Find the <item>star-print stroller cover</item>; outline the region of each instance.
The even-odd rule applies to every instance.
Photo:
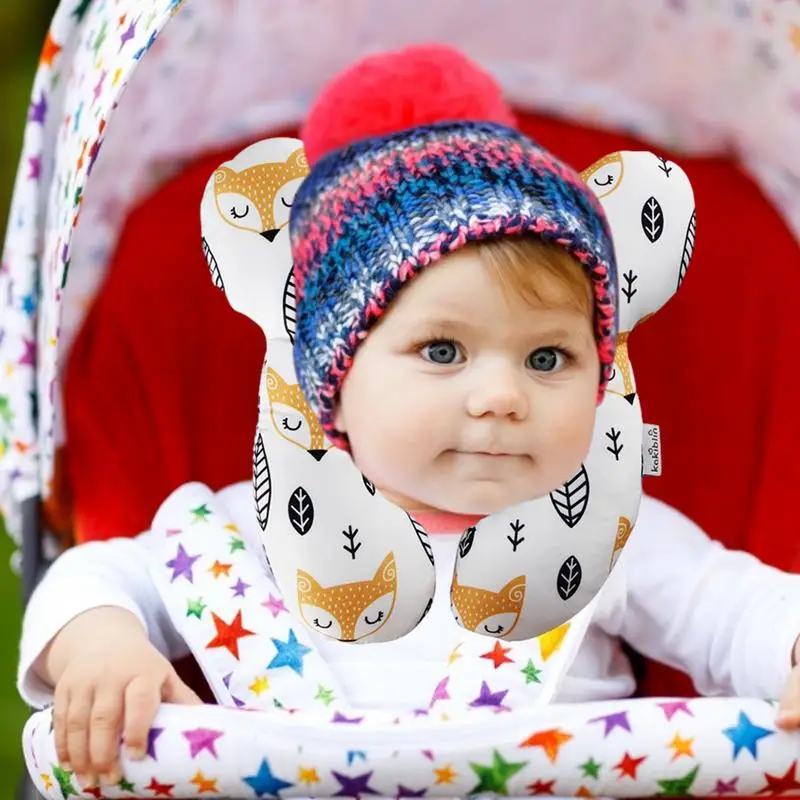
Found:
[[[340,454],[308,459],[308,451],[328,447],[279,434],[275,415],[303,412],[289,358],[293,318],[290,264],[272,253],[270,274],[242,270],[246,231],[222,228],[212,175],[202,205],[203,243],[212,279],[236,309],[258,321],[270,343],[260,387],[260,419],[254,445],[253,529],[239,528],[221,498],[201,484],[185,485],[164,502],[151,527],[160,535],[151,570],[173,619],[200,662],[219,706],[160,709],[144,763],[125,762],[125,777],[108,797],[464,796],[477,793],[629,796],[781,793],[796,790],[797,741],[774,729],[774,704],[760,700],[652,698],[563,706],[550,703],[580,641],[602,585],[635,524],[643,474],[660,472],[657,425],[644,425],[627,350],[627,335],[676,291],[690,262],[696,226],[691,188],[680,166],[647,152],[611,153],[584,173],[608,211],[619,253],[622,336],[602,420],[588,461],[569,483],[540,502],[570,546],[570,534],[602,517],[596,552],[547,553],[549,595],[536,598],[549,611],[540,634],[520,641],[498,641],[453,623],[452,650],[426,708],[400,712],[353,709],[307,634],[293,577],[298,564],[305,565],[310,599],[335,586],[337,568],[302,550],[308,501],[324,519],[338,513],[321,471]],[[62,439],[58,370],[103,273],[127,208],[163,179],[170,163],[298,121],[322,82],[360,54],[424,38],[450,42],[490,64],[513,102],[636,131],[659,144],[679,143],[690,152],[714,145],[700,109],[714,108],[722,128],[738,131],[739,156],[793,225],[800,230],[800,191],[775,155],[798,127],[774,125],[769,142],[747,121],[782,114],[778,98],[797,72],[771,74],[767,91],[750,80],[751,95],[732,91],[770,54],[751,46],[752,29],[736,19],[734,4],[682,9],[681,33],[697,41],[725,24],[739,47],[728,65],[728,95],[712,82],[665,79],[676,45],[645,11],[620,3],[543,3],[535,12],[476,1],[469,7],[483,19],[479,34],[461,5],[341,2],[335,11],[277,1],[266,15],[257,0],[200,3],[163,0],[65,0],[56,13],[37,74],[0,279],[4,290],[0,355],[9,368],[0,410],[0,490],[9,531],[19,534],[19,502],[50,492],[54,449]],[[22,737],[28,771],[45,797],[92,796],[56,758],[49,709],[32,715]],[[426,534],[410,519],[383,502],[351,465],[341,484],[355,514],[379,514],[412,532],[396,559],[426,566]],[[287,169],[303,146],[296,140],[267,138],[228,162],[245,193],[250,170]],[[464,590],[486,583],[479,567],[493,534],[488,523],[486,536],[462,537],[457,576]],[[590,79],[609,38],[631,53],[642,69],[611,68],[601,81]],[[523,32],[545,15],[571,30],[534,52]],[[604,490],[592,457],[623,463],[623,441],[634,464],[621,483]],[[365,553],[364,584],[387,584],[400,597],[384,552]],[[678,86],[682,109],[665,132],[648,108],[668,106]],[[397,610],[397,636],[418,622],[416,600]],[[496,539],[518,536],[526,519],[497,519]],[[254,288],[270,299],[263,320],[245,301]],[[654,274],[639,269],[644,252],[662,254]],[[273,464],[287,465],[302,482],[282,481]],[[190,132],[177,139],[158,121],[173,114],[169,129]],[[525,616],[525,600],[504,612]],[[291,524],[269,526],[280,510]],[[535,594],[539,571],[524,577]],[[690,53],[680,67],[694,76]],[[231,598],[229,581],[243,588]],[[270,543],[289,536],[285,549]]]

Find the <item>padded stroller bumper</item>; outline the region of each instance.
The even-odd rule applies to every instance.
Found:
[[[162,706],[151,731],[149,754],[143,762],[123,761],[125,777],[119,787],[103,791],[105,797],[322,797],[367,795],[390,797],[452,797],[485,792],[517,797],[539,794],[627,797],[779,794],[800,791],[796,773],[800,744],[799,736],[775,730],[776,709],[769,701],[717,699],[650,699],[601,702],[494,713],[484,709],[459,712],[446,721],[428,716],[393,718],[382,712],[365,712],[354,718],[329,720],[304,712],[247,712],[213,706],[193,707]],[[73,773],[58,767],[49,709],[33,714],[24,730],[24,750],[28,771],[44,797],[53,798],[100,796],[80,789]]]

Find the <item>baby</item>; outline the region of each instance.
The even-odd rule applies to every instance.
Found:
[[[336,428],[348,436],[355,462],[387,497],[410,512],[441,511],[484,516],[529,499],[545,495],[574,475],[587,455],[593,430],[600,366],[593,331],[593,297],[590,282],[580,264],[561,249],[532,237],[489,239],[446,255],[435,269],[426,270],[398,295],[391,309],[360,345],[343,387],[334,418]]]
[[[298,300],[295,360],[298,380],[332,443],[350,450],[359,469],[391,500],[427,521],[437,564],[450,564],[464,523],[554,490],[575,472],[589,450],[598,398],[602,399],[613,358],[616,286],[613,247],[598,201],[575,173],[513,129],[499,123],[462,121],[422,126],[357,142],[319,161],[299,190],[290,216]],[[679,513],[645,497],[636,532],[610,579],[615,589],[605,595],[558,699],[565,702],[631,695],[636,685],[619,643],[624,639],[644,654],[688,671],[704,694],[781,695],[778,725],[800,728],[800,669],[794,668],[800,647],[800,577],[781,574],[745,554],[725,551]],[[84,545],[62,555],[41,583],[26,612],[19,675],[20,692],[33,706],[54,702],[54,728],[59,759],[78,772],[82,783],[117,783],[120,736],[132,757],[144,757],[149,727],[161,702],[200,703],[199,696],[180,679],[171,662],[187,651],[148,575],[148,532],[136,538]],[[420,707],[414,693],[425,654],[441,649],[449,616],[449,575],[439,575],[435,608],[411,634],[387,645],[355,646],[317,636],[315,644],[342,681],[353,704]],[[359,166],[386,164],[380,189],[367,194],[373,207],[336,223],[327,208],[349,203],[362,185],[350,179]],[[219,493],[246,538],[259,541],[248,485],[240,484]],[[392,666],[395,676],[393,697],[368,695]],[[401,165],[414,174],[415,182],[403,179]]]

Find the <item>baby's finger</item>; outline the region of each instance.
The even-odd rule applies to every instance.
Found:
[[[72,689],[66,716],[66,730],[68,754],[68,760],[79,777],[81,784],[85,786],[94,782],[94,776],[90,771],[89,748],[89,730],[93,699],[93,689],[88,688],[81,690]]]
[[[91,714],[89,741],[89,755],[92,772],[98,776],[101,783],[107,785],[118,782],[119,778],[118,757],[124,705],[124,690],[118,687],[116,690],[108,689],[96,693]]]
[[[149,730],[161,703],[161,686],[151,677],[139,676],[130,683],[126,690],[124,703],[125,715],[123,730],[123,737],[127,753],[132,759],[137,760],[144,758],[147,752]]]
[[[777,727],[786,730],[794,730],[800,728],[800,668],[795,668],[790,674],[780,699],[778,714],[776,722]]]
[[[69,690],[63,682],[59,682],[54,694],[53,721],[54,736],[57,755],[61,766],[66,770],[72,769],[70,759],[67,738],[67,711],[69,703]]]

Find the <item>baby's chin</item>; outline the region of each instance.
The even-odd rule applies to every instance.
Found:
[[[425,504],[437,510],[452,514],[471,516],[487,516],[528,501],[535,500],[546,495],[545,491],[522,490],[495,484],[479,486],[464,486],[459,489],[426,495]]]

